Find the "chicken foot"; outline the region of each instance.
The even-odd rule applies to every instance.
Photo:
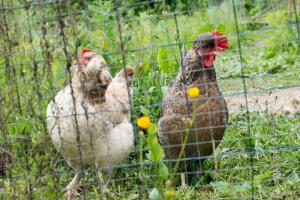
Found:
[[[70,183],[66,186],[65,190],[65,192],[66,190],[65,195],[68,200],[71,199],[72,195],[75,194],[73,195],[77,195],[79,196],[78,190],[80,190],[81,183],[80,185],[79,181],[80,177],[80,173],[77,171],[74,177]]]

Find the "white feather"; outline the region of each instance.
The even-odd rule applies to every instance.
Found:
[[[93,105],[88,103],[82,92],[75,87],[73,92],[75,99],[75,107],[71,93],[71,87],[68,86],[56,95],[54,99],[49,104],[47,108],[47,124],[51,138],[55,147],[73,168],[78,169],[82,163],[83,166],[90,166],[107,167],[118,163],[127,158],[133,145],[133,130],[132,125],[129,121],[129,99],[125,80],[121,78],[117,75],[112,81],[107,89],[105,97],[107,102],[99,105]]]

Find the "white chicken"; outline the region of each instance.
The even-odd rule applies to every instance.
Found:
[[[102,167],[106,168],[118,163],[127,158],[133,145],[133,128],[130,122],[130,97],[132,92],[133,68],[127,67],[119,72],[112,81],[108,65],[100,55],[96,55],[92,50],[83,49],[75,66],[74,76],[71,83],[58,93],[50,103],[47,108],[47,123],[50,136],[56,148],[71,167],[75,169],[76,175],[65,189],[67,198],[71,198],[72,194],[76,193],[79,186],[79,181],[81,170],[86,167]]]

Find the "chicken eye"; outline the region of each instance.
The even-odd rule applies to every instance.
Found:
[[[201,47],[205,50],[208,49],[208,45],[204,44],[206,45],[204,45]]]

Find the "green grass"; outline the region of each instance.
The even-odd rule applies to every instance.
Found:
[[[270,117],[263,113],[251,113],[251,142],[249,143],[246,118],[245,112],[241,112],[230,117],[230,125],[222,142],[219,147],[214,159],[212,158],[205,162],[205,169],[213,178],[213,182],[208,183],[199,181],[203,184],[210,189],[201,188],[179,189],[176,192],[176,199],[194,199],[194,194],[203,198],[240,198],[251,197],[251,178],[253,169],[254,187],[254,194],[257,199],[294,199],[299,195],[300,189],[299,167],[300,155],[299,145],[300,139],[299,135],[300,127],[300,115],[296,116],[292,121],[283,116],[276,116]],[[22,176],[10,181],[5,181],[10,198],[13,194],[20,198],[27,196],[26,188],[30,178],[34,188],[34,195],[37,199],[43,197],[52,198],[56,195],[61,196],[63,188],[74,175],[63,160],[58,163],[53,157],[56,153],[47,151],[45,155],[51,158],[46,164],[38,178],[34,178],[38,169],[36,165],[39,165],[40,157],[35,156],[31,158],[31,173],[21,173],[23,166],[17,166],[22,163],[17,162],[12,173]],[[125,178],[125,181],[118,181],[108,184],[109,199],[113,199],[113,195],[121,199],[139,199],[135,191],[139,189],[137,183],[141,184],[139,190],[146,192],[147,187],[153,187],[152,183],[153,179],[150,173],[149,169],[145,168],[143,181],[134,179],[138,177],[137,170],[142,170],[135,167],[130,169],[115,170],[113,174],[113,179]],[[87,172],[82,181],[85,185],[87,199],[95,199],[99,191],[99,184],[95,172]],[[12,194],[12,186],[14,186],[16,191]],[[253,168],[251,165],[251,155],[253,158]],[[147,194],[141,194],[146,198]],[[249,153],[254,150],[253,154]],[[51,145],[48,149],[52,149]]]

